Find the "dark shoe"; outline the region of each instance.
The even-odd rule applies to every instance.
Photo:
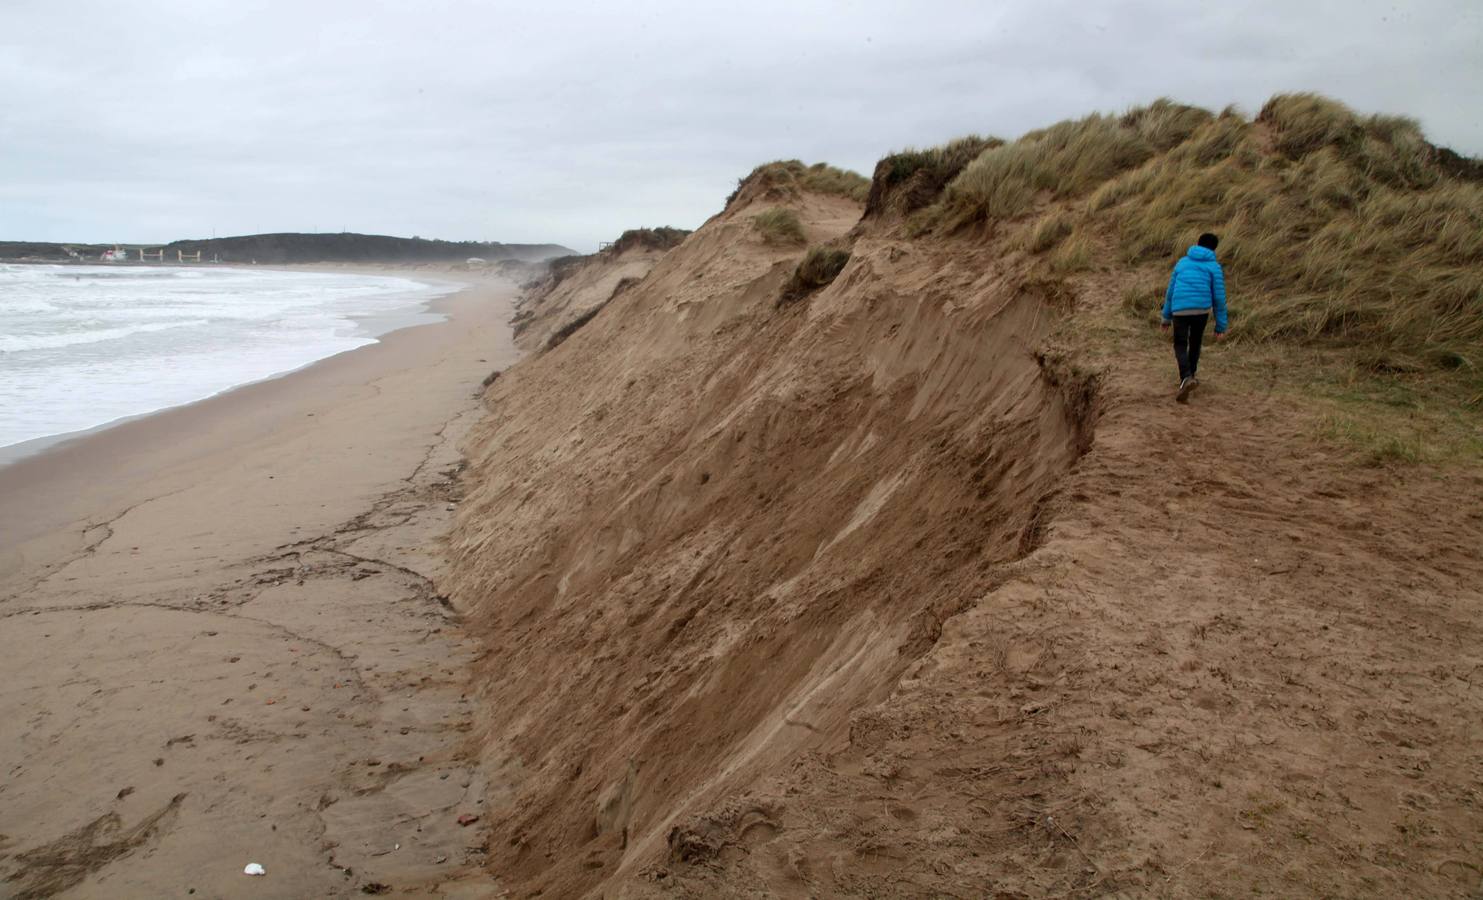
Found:
[[[1181,381],[1175,397],[1176,401],[1182,403],[1187,402],[1190,393],[1194,386],[1194,379],[1190,376]]]

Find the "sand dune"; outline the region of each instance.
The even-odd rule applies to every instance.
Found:
[[[759,166],[713,218],[675,247],[597,253],[526,293],[517,319],[529,355],[512,367],[511,288],[488,286],[458,295],[453,324],[398,332],[381,345],[0,470],[0,609],[6,689],[0,692],[0,876],[17,896],[346,896],[364,891],[452,897],[1469,896],[1477,891],[1479,668],[1483,524],[1474,397],[1460,399],[1474,322],[1459,320],[1458,341],[1423,326],[1477,281],[1469,218],[1477,178],[1400,119],[1359,119],[1335,103],[1305,96],[1276,98],[1254,122],[1161,102],[1133,114],[1065,122],[1010,144],[977,139],[883,159],[872,183],[826,166]],[[1237,323],[1268,330],[1208,348],[1194,403],[1172,403],[1170,352],[1149,320],[1166,265],[1158,256],[1193,208],[1250,229],[1231,274]],[[1337,272],[1389,268],[1412,277],[1410,294],[1366,282],[1327,291]],[[1399,417],[1439,448],[1432,453],[1378,429]],[[1334,251],[1316,265],[1289,238],[1309,233]],[[238,874],[249,860],[269,867],[262,882]]]
[[[1470,883],[1467,846],[1483,822],[1471,797],[1477,627],[1481,483],[1467,467],[1387,472],[1312,437],[1321,408],[1284,385],[1302,373],[1228,350],[1211,352],[1211,382],[1190,408],[1169,402],[1167,347],[1131,337],[1120,305],[1133,277],[1113,264],[1051,279],[1015,233],[988,227],[920,241],[904,239],[900,215],[864,220],[859,204],[762,173],[721,212],[556,348],[516,366],[491,388],[470,448],[469,492],[454,529],[452,596],[490,652],[477,666],[479,737],[493,820],[489,872],[514,893],[556,896],[1030,896],[1294,894],[1441,895]],[[764,243],[751,218],[779,205],[796,211],[810,244],[850,248],[850,261],[830,286],[790,305],[777,301],[804,248]]]

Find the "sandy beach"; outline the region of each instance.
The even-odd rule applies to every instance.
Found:
[[[437,303],[447,322],[394,331],[373,345],[327,359],[298,372],[94,433],[0,469],[0,849],[0,895],[274,897],[356,895],[385,881],[434,883],[481,859],[482,823],[458,824],[479,813],[484,790],[462,746],[472,717],[464,680],[476,650],[436,585],[444,570],[438,540],[455,510],[460,439],[480,412],[476,396],[484,378],[517,358],[507,325],[514,288],[491,277]],[[243,876],[250,861],[264,865],[266,878]]]

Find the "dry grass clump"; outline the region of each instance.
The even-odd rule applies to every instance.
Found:
[[[1269,125],[1274,133],[1274,148],[1291,159],[1300,159],[1305,155],[1322,147],[1357,141],[1362,132],[1356,115],[1343,104],[1313,93],[1293,93],[1273,96],[1261,109],[1256,121]]]
[[[1257,121],[1272,128],[1275,148],[1290,159],[1301,160],[1311,154],[1331,148],[1363,176],[1396,186],[1423,188],[1434,186],[1442,174],[1436,163],[1436,151],[1425,139],[1416,120],[1400,116],[1374,115],[1364,119],[1342,103],[1311,93],[1276,95],[1263,106]]]
[[[847,264],[851,256],[850,250],[820,246],[811,249],[800,262],[790,279],[784,287],[777,303],[779,307],[795,301],[833,282]]]
[[[777,245],[800,244],[806,243],[806,236],[801,222],[794,211],[776,206],[752,217],[753,227],[758,231],[765,243]]]
[[[804,190],[817,193],[844,196],[859,202],[864,202],[868,195],[870,184],[869,180],[855,172],[838,168],[822,163],[816,163],[805,170],[798,180]]]
[[[1091,269],[1098,250],[1086,229],[1082,228],[1075,231],[1052,252],[1048,259],[1049,268],[1053,274],[1061,276]]]
[[[1216,117],[1205,109],[1177,103],[1167,98],[1159,98],[1148,106],[1135,108],[1124,115],[1120,121],[1121,125],[1132,128],[1159,152],[1165,152],[1185,142],[1199,129]]]
[[[1065,211],[1055,210],[1042,217],[1025,231],[1023,243],[1024,249],[1031,253],[1042,253],[1056,246],[1072,231],[1074,224],[1073,216]]]
[[[1413,120],[1394,116],[1360,116],[1342,104],[1310,93],[1272,97],[1252,123],[1230,108],[1218,116],[1163,100],[1119,117],[1091,116],[1029,133],[1015,142],[986,148],[953,179],[937,202],[908,221],[908,231],[948,231],[986,219],[1017,218],[1040,208],[1041,217],[1021,230],[1022,247],[1045,256],[1042,265],[1062,273],[1084,269],[1100,257],[1091,234],[1110,236],[1113,259],[1166,276],[1168,267],[1204,230],[1219,233],[1237,336],[1349,347],[1379,355],[1389,366],[1476,369],[1483,364],[1483,165],[1429,145]]]
[[[869,194],[870,182],[857,173],[821,163],[806,165],[798,160],[780,160],[760,165],[739,181],[736,188],[725,200],[728,207],[750,186],[754,186],[760,195],[776,199],[798,196],[802,191],[847,197],[858,202],[864,202]]]

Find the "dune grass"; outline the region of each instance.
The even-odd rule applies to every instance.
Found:
[[[1074,231],[1049,255],[1048,262],[1051,273],[1062,276],[1090,269],[1099,253],[1089,232],[1084,227]]]
[[[1058,245],[1072,230],[1075,223],[1073,217],[1060,210],[1056,210],[1039,219],[1025,231],[1022,243],[1023,248],[1031,253],[1042,253]]]
[[[950,228],[987,218],[1010,218],[1031,210],[1042,191],[1057,199],[1081,195],[1117,174],[1140,165],[1153,156],[1180,144],[1215,117],[1206,111],[1162,99],[1120,117],[1097,114],[1030,132],[1017,141],[983,150],[947,187],[943,200]]]
[[[800,219],[792,210],[780,207],[775,207],[766,210],[752,217],[752,225],[766,243],[776,245],[789,245],[806,243],[806,236]]]
[[[906,215],[932,203],[947,185],[970,163],[985,151],[1003,145],[1003,139],[970,135],[950,142],[942,147],[925,149],[909,149],[886,156],[877,165],[867,204],[867,215],[889,212]]]
[[[1362,116],[1335,101],[1309,93],[1273,97],[1252,121],[1230,108],[1218,114],[1163,100],[1120,116],[1095,115],[1030,132],[1014,142],[986,147],[945,186],[933,203],[908,222],[908,236],[925,231],[948,232],[983,223],[1028,220],[1020,227],[1020,247],[1043,257],[1041,264],[1060,274],[1082,270],[1095,246],[1074,240],[1078,231],[1107,237],[1114,257],[1105,263],[1162,275],[1203,230],[1217,232],[1232,299],[1234,334],[1238,339],[1353,348],[1370,358],[1377,370],[1444,368],[1483,372],[1483,165],[1429,145],[1414,121],[1398,116]]]
[[[726,205],[730,206],[748,184],[757,184],[763,189],[795,197],[805,191],[814,193],[842,196],[863,203],[868,197],[871,181],[857,173],[821,163],[807,165],[796,159],[774,161],[757,167],[745,177],[739,180],[736,189],[726,198]]]

